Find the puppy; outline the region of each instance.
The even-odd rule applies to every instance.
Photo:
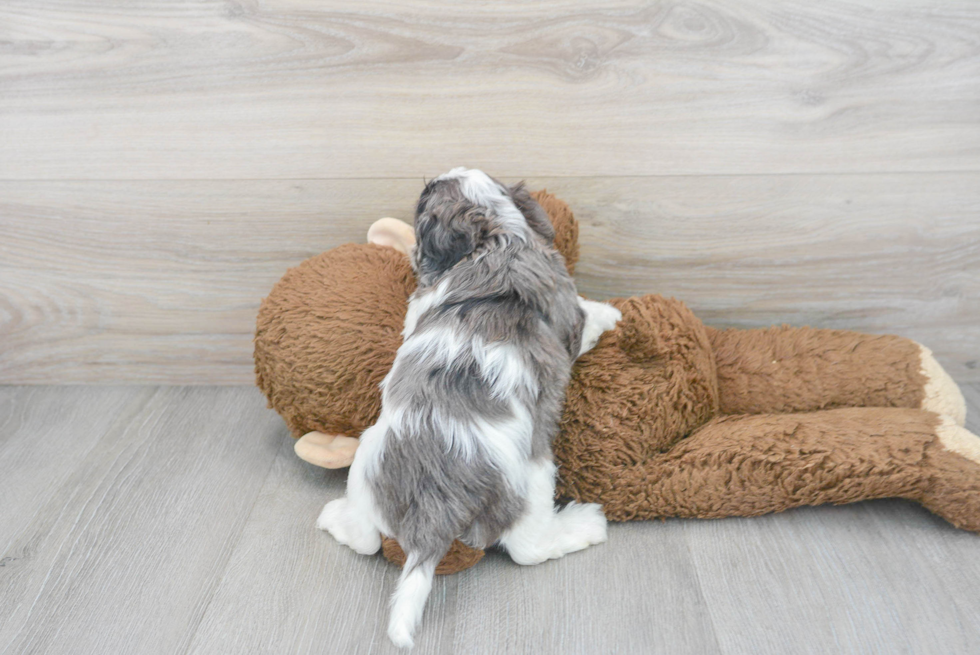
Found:
[[[383,534],[396,538],[408,556],[392,600],[388,634],[394,645],[411,648],[437,565],[456,537],[476,549],[499,543],[518,564],[536,564],[606,540],[606,521],[599,505],[570,504],[557,511],[554,504],[556,471],[550,446],[556,433],[573,361],[621,318],[619,311],[606,304],[581,299],[554,244],[554,230],[546,214],[521,185],[509,188],[479,171],[457,168],[427,183],[418,203],[415,224],[417,242],[412,257],[419,287],[410,300],[400,349],[382,388],[382,409],[378,422],[363,433],[349,472],[346,497],[326,504],[317,525],[361,554],[376,553]]]

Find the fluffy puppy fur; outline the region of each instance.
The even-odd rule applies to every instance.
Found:
[[[393,599],[388,634],[396,645],[409,648],[431,587],[434,569],[456,537],[477,549],[500,543],[518,564],[535,564],[606,540],[606,521],[598,505],[569,505],[557,512],[554,503],[555,468],[551,450],[573,361],[619,320],[619,312],[608,305],[581,300],[554,244],[554,231],[545,213],[520,184],[509,189],[480,171],[459,168],[427,183],[418,203],[415,226],[417,242],[412,261],[420,284],[409,303],[401,346],[391,371],[382,384],[382,411],[377,423],[364,432],[349,473],[347,495],[326,505],[317,525],[360,553],[376,553],[382,533],[396,538],[408,556]]]

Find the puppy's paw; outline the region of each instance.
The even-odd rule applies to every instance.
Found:
[[[594,320],[603,332],[614,329],[619,321],[623,318],[620,310],[610,304],[603,302],[585,301],[593,305],[591,310]]]
[[[586,328],[583,330],[581,346],[579,356],[580,356],[593,349],[601,336],[602,332],[594,329],[590,329],[590,326],[586,325]]]
[[[583,504],[571,503],[559,512],[558,516],[561,526],[561,535],[559,540],[564,553],[574,552],[599,543],[605,542],[607,538],[607,521],[599,504]]]
[[[592,301],[579,297],[579,304],[586,314],[585,324],[583,328],[581,349],[579,355],[584,354],[594,347],[604,332],[613,329],[622,318],[621,311],[607,303]]]
[[[316,523],[317,528],[328,532],[340,543],[348,546],[359,554],[370,555],[375,553],[381,548],[381,539],[379,531],[363,517],[352,511],[348,499],[346,497],[329,502],[321,512]]]
[[[316,527],[321,530],[329,532],[337,541],[346,545],[349,540],[349,535],[345,523],[341,518],[348,512],[348,499],[345,497],[330,502],[325,505],[318,518],[316,523]]]

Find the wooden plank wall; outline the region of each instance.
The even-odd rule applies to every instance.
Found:
[[[980,381],[980,5],[972,2],[617,2],[324,2],[309,0],[96,3],[83,0],[9,0],[0,5],[0,383],[251,383],[251,333],[258,302],[285,269],[322,250],[357,239],[379,215],[408,218],[423,179],[456,165],[478,166],[504,179],[526,179],[567,199],[583,223],[579,287],[593,297],[656,292],[683,298],[710,324],[746,326],[788,323],[906,334],[929,345],[959,381]]]

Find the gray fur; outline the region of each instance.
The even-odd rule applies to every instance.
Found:
[[[525,218],[521,226],[501,220],[494,208],[472,203],[455,179],[436,179],[427,185],[419,200],[415,225],[417,241],[413,262],[419,281],[416,299],[444,283],[447,290],[444,300],[419,316],[413,337],[435,330],[450,331],[456,343],[506,344],[513,347],[535,384],[516,388],[506,399],[495,393],[470,348],[462,347],[449,361],[425,350],[401,351],[383,389],[386,408],[401,408],[415,419],[389,425],[380,465],[368,480],[387,527],[416,564],[439,561],[455,537],[480,549],[494,543],[524,512],[524,498],[489,456],[486,444],[477,440],[476,452],[468,458],[448,448],[443,432],[454,422],[465,424],[478,418],[496,426],[515,420],[514,402],[531,416],[532,432],[526,459],[552,458],[551,443],[556,433],[572,364],[579,351],[585,315],[577,303],[577,292],[562,258],[553,246],[554,232],[543,210],[520,185],[510,189],[496,183]]]

